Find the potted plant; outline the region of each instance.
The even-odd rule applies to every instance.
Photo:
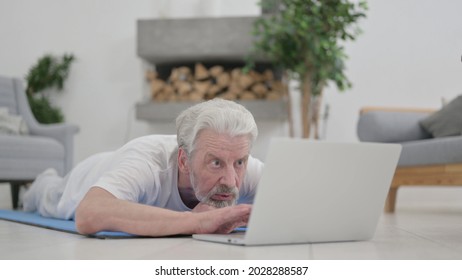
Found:
[[[74,56],[71,54],[65,54],[60,58],[50,55],[45,55],[39,59],[37,63],[31,67],[26,77],[27,85],[26,91],[31,109],[38,122],[46,124],[64,122],[64,117],[60,109],[53,106],[49,99],[47,90],[54,88],[59,92],[63,89],[65,80],[66,80],[69,74],[71,64],[74,60]]]
[[[319,118],[319,106],[324,87],[331,81],[335,83],[338,89],[342,91],[352,86],[344,73],[347,56],[340,42],[354,40],[361,31],[357,25],[358,20],[364,17],[368,5],[363,1],[352,3],[346,0],[330,0],[326,1],[310,0],[268,0],[260,3],[263,9],[272,12],[256,20],[254,26],[254,35],[255,39],[254,52],[265,55],[274,65],[282,68],[286,78],[298,80],[302,96],[301,100],[302,134],[303,138],[309,138],[313,120],[316,125]],[[316,128],[314,138],[319,138]]]

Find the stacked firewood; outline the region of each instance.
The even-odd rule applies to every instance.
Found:
[[[267,70],[261,73],[252,70],[244,74],[241,68],[236,68],[232,70],[226,70],[221,66],[215,66],[208,69],[202,64],[198,63],[194,66],[194,71],[188,67],[183,67],[173,68],[169,77],[165,80],[160,79],[155,71],[150,70],[146,72],[146,77],[150,85],[152,99],[157,102],[190,101],[196,101],[207,100],[218,97],[230,100],[255,100],[259,99],[274,100],[281,98],[284,89],[282,83],[274,78],[273,71]]]

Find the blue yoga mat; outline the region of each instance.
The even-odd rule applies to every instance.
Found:
[[[71,220],[64,220],[60,219],[48,218],[41,216],[37,213],[31,213],[19,211],[7,210],[0,210],[0,219],[21,223],[29,225],[41,227],[70,233],[79,234],[76,229],[75,225],[75,221]],[[95,234],[89,236],[93,237],[102,238],[130,238],[139,237],[141,236],[133,235],[128,233],[122,232],[102,231]]]
[[[0,210],[0,220],[4,220],[21,223],[34,226],[76,234],[79,234],[76,229],[75,225],[75,221],[71,220],[66,220],[51,218],[44,217],[36,213],[32,213],[19,211],[7,210]],[[99,238],[103,239],[110,238],[139,238],[144,236],[135,235],[123,232],[103,231],[94,234],[86,236]],[[246,231],[246,227],[235,228],[235,231]],[[176,235],[179,236],[185,236],[183,235]]]

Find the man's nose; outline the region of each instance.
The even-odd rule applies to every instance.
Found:
[[[237,174],[233,167],[228,167],[226,168],[225,168],[221,178],[220,181],[220,183],[228,186],[235,186],[236,184],[236,180]]]

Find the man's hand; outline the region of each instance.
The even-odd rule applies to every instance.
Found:
[[[251,211],[251,205],[243,204],[235,206],[226,207],[222,208],[216,208],[204,204],[196,206],[193,211],[200,215],[198,229],[195,231],[198,233],[228,233],[238,227],[246,225],[248,221]]]

